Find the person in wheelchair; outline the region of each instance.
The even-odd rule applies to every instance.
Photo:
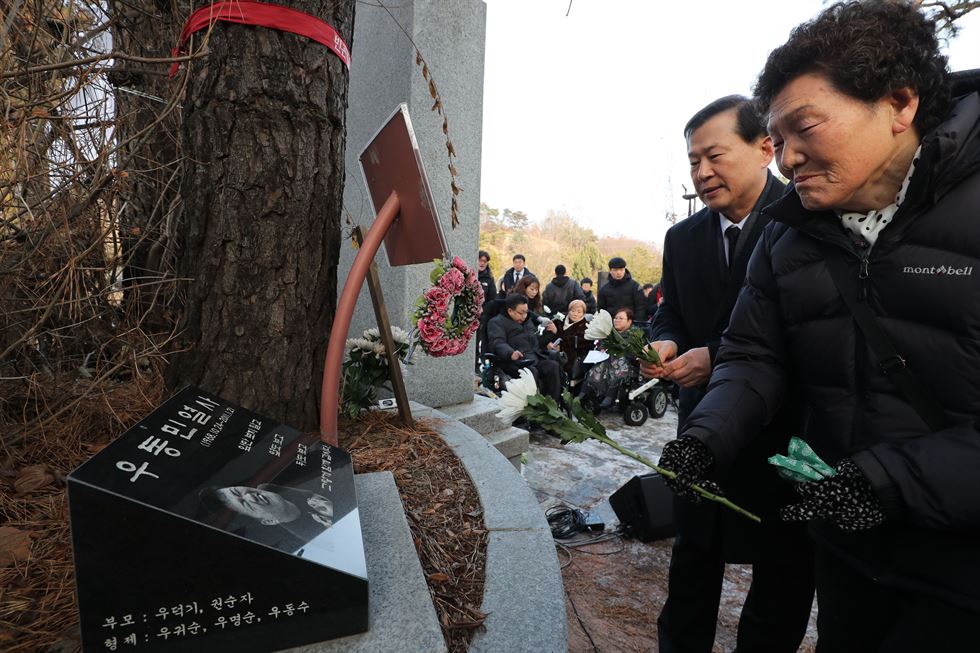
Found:
[[[510,376],[516,377],[522,367],[527,367],[535,377],[539,390],[559,403],[562,390],[561,367],[552,357],[553,347],[543,348],[540,343],[536,325],[532,320],[528,320],[528,298],[522,294],[509,294],[505,300],[505,310],[489,321],[487,326],[488,344],[488,351],[496,356],[501,369]]]
[[[584,397],[602,398],[598,407],[604,410],[612,407],[615,403],[621,386],[631,373],[631,362],[630,357],[622,356],[617,357],[612,356],[594,366],[587,374],[584,388],[582,392]],[[634,315],[632,309],[623,307],[616,310],[614,314],[613,325],[616,331],[623,334],[634,328],[633,321]]]
[[[593,341],[585,339],[584,335],[588,321],[586,317],[586,305],[584,301],[576,299],[569,302],[567,314],[563,319],[556,322],[559,347],[564,356],[563,370],[573,392],[581,387],[580,383],[584,377],[588,366],[583,363],[585,357],[593,347]]]

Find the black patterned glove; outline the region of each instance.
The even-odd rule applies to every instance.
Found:
[[[885,519],[882,505],[872,489],[869,482],[856,464],[848,458],[837,466],[837,474],[819,481],[800,483],[796,488],[804,502],[784,507],[780,511],[781,519],[788,521],[806,521],[816,519],[829,520],[845,532],[851,532],[869,529],[881,524]]]
[[[658,465],[664,469],[677,473],[676,479],[669,479],[664,476],[664,483],[678,496],[686,497],[695,503],[700,502],[701,496],[689,488],[692,484],[696,484],[706,490],[715,494],[721,494],[719,487],[714,482],[703,480],[715,462],[708,447],[695,437],[682,435],[675,440],[668,442],[664,447]]]

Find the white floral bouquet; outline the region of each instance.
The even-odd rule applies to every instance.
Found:
[[[344,416],[354,419],[376,402],[378,388],[385,387],[391,389],[388,383],[390,375],[385,346],[378,328],[370,328],[362,332],[362,337],[348,339],[345,344],[349,350],[347,360],[343,363],[342,372],[341,402],[340,411]],[[411,350],[409,333],[398,327],[392,326],[391,334],[400,364],[408,365],[414,362],[414,354]]]
[[[582,407],[578,398],[572,398],[568,391],[563,394],[564,402],[571,408],[572,418],[560,409],[551,397],[539,394],[534,377],[528,369],[521,369],[519,377],[508,382],[500,398],[502,407],[496,416],[507,424],[520,417],[539,425],[547,432],[559,438],[565,443],[582,443],[591,438],[612,447],[621,453],[649,467],[665,478],[672,479],[677,476],[674,472],[660,467],[644,457],[622,446],[607,435],[605,428],[591,411]],[[759,517],[735,504],[723,496],[711,492],[697,485],[692,485],[691,489],[707,499],[721,504],[756,522],[762,522]]]
[[[615,330],[612,316],[606,310],[600,310],[588,324],[585,331],[584,336],[587,340],[600,341],[601,348],[614,357],[633,356],[643,361],[657,365],[663,365],[657,352],[652,348],[648,347],[646,338],[640,329],[631,329],[621,334]]]

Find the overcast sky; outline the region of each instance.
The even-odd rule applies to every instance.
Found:
[[[660,243],[668,224],[663,216],[668,208],[686,216],[682,184],[691,189],[682,129],[688,118],[711,100],[732,93],[748,94],[770,50],[784,42],[793,27],[820,12],[822,1],[703,0],[690,3],[637,0],[573,0],[568,18],[569,0],[487,0],[487,20],[481,200],[494,207],[525,211],[533,221],[542,219],[548,209],[564,210],[600,235],[622,234]],[[948,49],[952,69],[980,68],[980,9],[961,20],[961,33]]]

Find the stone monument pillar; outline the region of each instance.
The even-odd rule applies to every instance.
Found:
[[[375,217],[357,159],[360,152],[400,102],[408,105],[432,193],[451,254],[458,255],[475,268],[478,248],[486,7],[482,0],[403,0],[386,9],[367,3],[358,4],[355,19],[347,127],[346,179],[343,204],[351,220],[367,229]],[[473,400],[475,342],[466,353],[455,357],[433,359],[419,352],[416,364],[409,367],[405,385],[410,399],[435,407]],[[431,264],[389,268],[385,253],[376,257],[392,325],[409,330],[416,298],[430,285]],[[451,181],[441,115],[431,110],[434,102],[416,60],[414,40],[426,61],[441,97],[449,124],[449,135],[456,153],[457,183],[463,190],[458,197],[460,226],[451,229]],[[359,336],[363,330],[376,325],[367,285],[361,291],[349,337]],[[342,288],[355,254],[348,238],[342,240],[337,289]],[[342,219],[341,225],[346,237],[351,227]]]

